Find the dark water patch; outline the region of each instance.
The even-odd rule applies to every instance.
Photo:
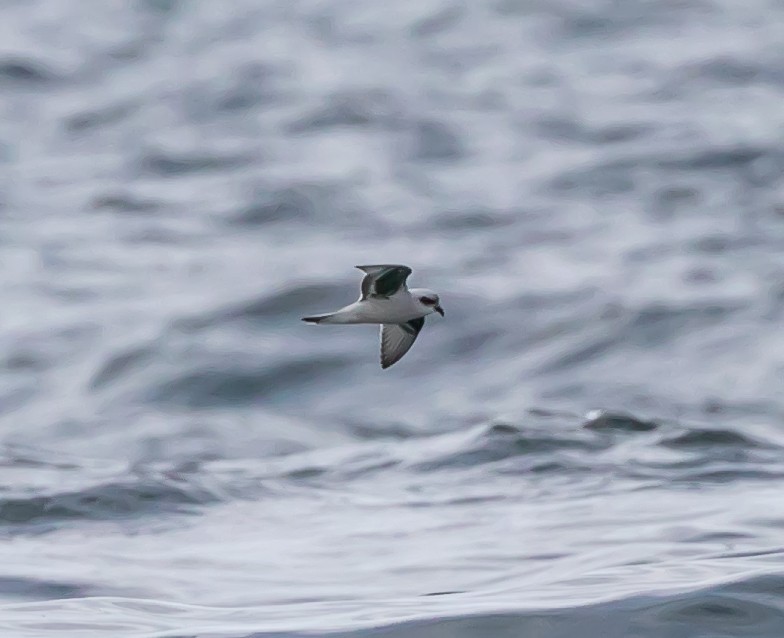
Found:
[[[192,240],[197,241],[201,240],[202,236],[197,233],[187,233],[171,228],[150,225],[146,227],[134,228],[123,232],[121,238],[123,242],[129,245],[142,244],[171,247],[172,246],[180,246],[184,243]]]
[[[401,466],[401,460],[387,458],[383,453],[373,452],[367,454],[361,454],[354,457],[348,462],[344,463],[338,468],[332,468],[339,477],[342,481],[361,479],[371,474],[388,470]]]
[[[655,421],[643,420],[626,414],[607,412],[600,412],[600,414],[592,415],[584,422],[583,427],[590,430],[605,432],[609,431],[614,432],[627,432],[631,433],[642,432],[648,432],[657,429],[658,425]]]
[[[293,451],[286,451],[271,459],[261,475],[265,482],[265,487],[274,486],[270,489],[285,491],[290,489],[293,485],[304,488],[345,485],[349,482],[396,468],[402,464],[401,460],[390,455],[390,448],[381,445],[352,446],[348,448],[335,448],[324,450],[299,448]],[[232,487],[234,493],[241,497],[259,490],[257,469],[253,466],[246,474],[247,478],[241,483],[239,477],[233,477]]]
[[[619,337],[615,334],[587,335],[573,341],[564,351],[547,361],[538,369],[541,374],[555,374],[583,365],[600,358],[619,344]]]
[[[230,309],[225,314],[225,319],[240,319],[252,321],[285,315],[306,310],[322,303],[329,303],[345,292],[345,286],[329,283],[318,284],[300,285],[278,292],[273,295]]]
[[[136,9],[140,11],[146,11],[158,17],[165,17],[167,18],[176,13],[182,8],[184,4],[183,0],[142,0],[136,4]]]
[[[296,134],[318,132],[340,127],[362,128],[375,126],[385,128],[401,126],[404,111],[397,98],[389,92],[380,90],[340,93],[329,96],[323,105],[289,124],[288,131]]]
[[[517,426],[506,423],[495,423],[488,426],[486,430],[486,436],[491,437],[497,436],[501,437],[510,436],[516,437],[522,434],[521,428]]]
[[[571,638],[578,635],[587,635],[581,632],[584,628],[574,621],[568,624],[568,633],[547,634],[548,616],[532,613],[530,615],[480,614],[463,616],[437,617],[397,623],[386,626],[379,626],[345,632],[336,632],[328,634],[335,638],[476,638],[483,636],[498,638],[544,637]],[[294,633],[285,635],[263,632],[243,636],[242,638],[305,638],[307,634]],[[564,623],[556,618],[552,624],[553,628]],[[621,638],[620,636],[603,634],[610,638]]]
[[[684,282],[697,286],[712,284],[716,283],[722,279],[721,275],[713,269],[709,267],[695,267],[687,269],[683,274],[682,278]]]
[[[636,191],[639,187],[639,177],[635,166],[623,164],[606,164],[587,168],[565,171],[550,181],[549,188],[557,194],[567,194],[575,192],[583,192],[595,197],[623,194]]]
[[[726,594],[707,592],[700,595],[684,596],[660,606],[656,609],[656,619],[671,631],[690,636],[762,636],[772,638],[778,634],[784,626],[784,613],[781,600],[774,597],[767,597],[756,600],[750,600],[744,597],[739,598]]]
[[[673,185],[664,187],[656,191],[653,197],[653,208],[651,212],[659,219],[671,219],[678,211],[691,210],[702,203],[702,191],[698,187],[686,185]]]
[[[697,171],[721,169],[744,168],[765,157],[774,155],[769,148],[760,146],[753,146],[735,145],[737,146],[720,147],[700,149],[695,151],[678,155],[674,153],[661,156],[655,161],[657,165],[665,168],[683,171]]]
[[[303,387],[314,383],[325,376],[339,371],[350,365],[350,359],[341,357],[316,357],[309,359],[250,369],[219,367],[205,367],[188,371],[173,379],[156,382],[155,387],[150,389],[149,398],[158,403],[196,409],[248,406],[272,399],[288,397]]]
[[[779,638],[784,621],[784,608],[781,593],[774,588],[764,589],[754,585],[748,592],[746,585],[756,583],[756,578],[741,583],[681,593],[619,597],[599,604],[563,606],[558,608],[525,610],[510,612],[437,615],[402,622],[331,633],[332,638],[477,638],[487,636],[495,638],[574,638],[578,636],[612,638]],[[281,634],[262,632],[251,634],[242,634],[243,638],[282,638]],[[460,592],[445,591],[434,594],[455,596],[455,605],[461,605]],[[286,636],[304,638],[309,634],[295,632]]]
[[[60,459],[48,458],[44,458],[39,451],[24,449],[17,446],[4,446],[0,454],[0,467],[13,468],[38,468],[44,470],[50,468],[60,470],[81,470],[83,466],[74,462],[70,462]]]
[[[102,108],[75,113],[65,118],[64,125],[67,131],[71,133],[82,133],[120,123],[138,110],[138,104],[128,103],[122,103],[107,106]]]
[[[465,232],[473,232],[496,229],[505,226],[510,225],[514,221],[509,217],[500,215],[492,211],[479,209],[463,211],[459,210],[451,211],[445,211],[437,215],[430,223],[436,230],[444,231]]]
[[[723,592],[735,592],[741,595],[757,594],[762,595],[771,596],[771,602],[776,599],[784,609],[784,574],[771,573],[773,574],[760,575],[731,584],[725,585],[720,588]]]
[[[547,115],[536,120],[534,126],[538,134],[544,138],[550,140],[578,142],[584,142],[584,135],[581,126],[575,118],[567,116]]]
[[[696,239],[691,242],[691,246],[694,252],[710,255],[718,255],[733,250],[748,248],[759,245],[760,241],[750,237],[740,237],[727,234],[714,233],[710,233]]]
[[[74,598],[88,595],[89,588],[66,582],[48,581],[22,577],[0,577],[0,596],[26,599],[41,600]]]
[[[416,437],[421,435],[421,433],[406,425],[401,423],[379,424],[351,423],[346,426],[348,430],[358,439],[371,441],[376,440],[404,440]]]
[[[566,116],[547,116],[536,121],[535,126],[538,133],[545,139],[560,142],[569,142],[594,146],[597,145],[630,142],[643,137],[652,131],[652,126],[645,123],[621,123],[600,127],[589,127],[573,118]]]
[[[192,79],[182,89],[180,95],[180,103],[191,122],[200,124],[229,123],[246,116],[255,118],[259,110],[273,105],[280,106],[289,95],[281,80],[283,74],[280,68],[255,61],[240,62],[237,68],[228,69],[223,73],[197,80]]]
[[[624,35],[628,36],[631,30],[644,26],[649,27],[659,20],[655,14],[637,9],[631,10],[620,4],[615,6],[613,11],[606,11],[602,8],[592,6],[572,5],[554,5],[554,13],[557,17],[558,30],[561,37],[568,42],[584,40],[606,39]],[[511,4],[513,0],[506,0],[507,4]]]
[[[697,78],[711,80],[732,85],[734,87],[752,84],[756,84],[761,78],[761,67],[757,64],[737,58],[722,56],[693,65],[683,71],[693,78]]]
[[[774,513],[767,513],[771,515],[761,516],[747,519],[746,523],[751,527],[776,528],[784,528],[784,516],[779,516]]]
[[[465,7],[457,4],[453,5],[445,5],[439,8],[431,14],[419,20],[411,26],[411,35],[415,37],[424,39],[432,37],[449,30],[455,28],[465,15]]]
[[[625,194],[642,190],[646,184],[645,176],[657,171],[675,172],[681,180],[684,174],[701,176],[706,171],[725,170],[734,174],[750,185],[766,185],[778,180],[784,166],[784,153],[764,146],[736,145],[732,146],[703,147],[688,151],[678,150],[643,153],[630,153],[623,158],[567,170],[552,178],[546,186],[556,194],[578,192],[597,197]]]
[[[506,302],[510,307],[530,312],[536,310],[554,312],[570,306],[581,304],[593,305],[593,301],[605,295],[604,291],[587,285],[578,289],[559,292],[546,291],[542,292],[530,292],[519,294]],[[616,308],[613,304],[610,309]]]
[[[490,503],[497,503],[505,501],[507,497],[497,494],[486,494],[488,495],[466,496],[457,496],[445,498],[439,496],[437,500],[438,505],[444,507],[456,506],[458,507],[470,505],[481,506]],[[418,509],[431,510],[434,505],[433,497],[427,496],[421,499],[413,498],[406,499],[406,506],[413,509]]]
[[[286,188],[269,191],[259,189],[250,197],[250,202],[244,205],[231,219],[233,223],[243,226],[260,226],[272,223],[288,221],[311,222],[319,218],[325,218],[331,213],[336,213],[340,208],[336,199],[336,194],[332,189],[316,184],[297,184]]]
[[[17,387],[9,387],[7,386],[0,388],[0,416],[8,415],[23,407],[28,403],[32,401],[37,394],[37,389],[33,383],[26,384],[24,387],[19,387],[21,384],[20,380],[13,380]]]
[[[132,519],[144,514],[191,511],[192,507],[220,501],[217,493],[195,481],[189,483],[177,478],[160,475],[147,475],[141,474],[123,480],[95,485],[78,490],[46,495],[37,495],[26,497],[0,496],[0,526],[11,526],[35,523],[39,525],[54,524],[60,521],[72,519],[103,520]]]
[[[284,477],[296,481],[307,481],[320,478],[329,472],[328,468],[324,467],[306,467],[294,469],[282,475]]]
[[[423,58],[424,63],[439,69],[444,73],[450,75],[464,74],[474,68],[488,63],[502,55],[501,50],[497,43],[491,40],[485,40],[480,43],[462,43],[430,50]],[[477,93],[470,101],[471,107],[494,110],[504,107],[500,91],[494,88],[488,88]]]
[[[249,110],[263,104],[272,102],[277,97],[278,92],[273,85],[275,72],[266,66],[255,62],[245,64],[233,71],[228,81],[228,85],[221,87],[216,105],[217,109],[230,112],[239,112]]]
[[[139,168],[145,173],[162,177],[171,177],[201,172],[211,172],[228,170],[252,163],[254,159],[248,155],[224,154],[195,151],[187,152],[159,149],[148,149],[139,160]]]
[[[675,449],[696,449],[703,450],[714,448],[757,449],[776,447],[771,444],[764,444],[736,431],[712,428],[703,428],[701,429],[693,429],[668,437],[662,441],[661,445]]]
[[[21,84],[36,85],[44,85],[60,78],[53,69],[42,62],[28,58],[18,57],[8,57],[0,60],[0,81],[4,80]]]
[[[500,475],[512,476],[518,478],[522,475],[539,476],[545,475],[562,477],[569,476],[573,478],[595,473],[595,468],[585,464],[576,464],[572,459],[555,460],[548,458],[525,457],[516,457],[513,463],[498,466],[494,471]]]
[[[345,196],[346,188],[341,183],[320,182],[291,182],[280,187],[254,187],[249,195],[244,196],[246,203],[239,206],[236,213],[228,218],[230,223],[242,226],[263,226],[267,224],[291,221],[310,223],[329,223],[334,226],[349,222],[353,229],[357,218],[353,202]]]
[[[26,600],[57,600],[73,598],[78,598],[95,595],[107,595],[106,590],[101,590],[100,594],[94,586],[85,584],[62,581],[48,580],[17,576],[0,576],[0,597],[7,598],[20,598]]]
[[[644,137],[653,131],[653,126],[642,123],[622,123],[600,128],[591,131],[589,137],[590,141],[596,144],[608,144],[634,141]]]
[[[580,38],[606,37],[616,35],[623,30],[624,25],[618,20],[618,16],[600,12],[592,12],[588,9],[584,11],[575,11],[562,14],[560,24],[563,37],[568,40]]]
[[[758,481],[763,483],[771,481],[777,481],[784,478],[784,469],[779,469],[762,467],[756,468],[748,466],[756,462],[740,459],[734,463],[728,462],[726,467],[710,467],[718,463],[710,462],[708,469],[701,469],[673,471],[667,481],[673,484],[686,485],[690,487],[706,484],[716,484],[720,485],[731,484],[736,484],[743,481]]]
[[[588,43],[615,38],[633,38],[643,31],[647,33],[663,28],[669,33],[684,22],[697,19],[704,20],[711,13],[712,5],[696,0],[686,2],[681,0],[665,0],[661,2],[644,2],[633,6],[622,3],[611,3],[613,5],[565,3],[533,3],[526,0],[500,0],[499,5],[507,11],[527,12],[538,6],[553,17],[558,28],[558,33],[569,46],[584,46]]]
[[[158,210],[162,204],[153,200],[140,197],[129,192],[118,192],[110,192],[94,197],[91,202],[91,206],[94,210],[136,214],[141,213],[151,213]]]
[[[47,294],[68,304],[78,304],[97,299],[101,296],[101,292],[88,285],[81,286],[77,285],[69,285],[60,281],[51,281],[41,286]]]
[[[308,284],[293,286],[266,296],[234,304],[216,311],[204,313],[200,315],[181,319],[174,322],[173,328],[189,333],[236,322],[252,325],[295,315],[314,313],[314,309],[334,303],[346,293],[347,287],[327,282],[320,284]]]
[[[723,553],[720,555],[724,558],[744,558],[749,557],[753,558],[760,557],[765,557],[771,560],[781,559],[784,558],[784,548],[774,548],[772,549],[765,549],[745,551],[735,551]]]
[[[693,626],[694,622],[698,620],[704,624],[714,624],[723,632],[727,632],[727,623],[745,626],[754,616],[753,610],[758,607],[756,605],[742,604],[716,596],[709,599],[674,606],[670,617],[673,622]]]
[[[423,120],[415,124],[412,132],[413,138],[412,142],[411,159],[415,161],[424,162],[446,163],[455,162],[465,157],[466,153],[462,139],[446,124],[441,122],[429,120]]]
[[[110,63],[133,63],[145,59],[145,55],[147,51],[147,47],[155,38],[151,38],[145,42],[140,41],[121,43],[106,50],[106,59]]]
[[[679,70],[674,81],[681,87],[704,87],[705,82],[737,88],[741,88],[753,86],[758,87],[765,84],[778,88],[784,87],[784,71],[780,60],[760,59],[751,60],[725,55],[720,56],[688,65]]]
[[[539,466],[552,463],[559,463],[559,459],[554,456],[561,452],[578,450],[589,451],[605,448],[608,444],[593,437],[572,429],[566,432],[549,432],[538,430],[528,430],[509,423],[495,423],[482,428],[473,436],[469,438],[457,449],[452,448],[442,453],[437,445],[432,448],[434,453],[432,457],[415,465],[420,471],[429,471],[450,468],[462,468],[494,463],[516,457],[531,457],[531,464]]]
[[[11,371],[20,372],[30,371],[32,372],[44,370],[54,364],[51,360],[42,353],[21,349],[14,349],[7,353],[5,359],[0,359],[3,367]]]
[[[468,354],[482,351],[486,346],[490,345],[493,341],[502,337],[503,335],[499,330],[491,329],[485,330],[477,330],[463,334],[453,340],[450,346],[450,352],[456,356],[464,356]]]
[[[129,374],[139,372],[151,362],[155,355],[155,351],[152,346],[143,346],[134,348],[112,355],[99,369],[90,380],[89,387],[93,389],[100,389],[115,382]]]
[[[314,450],[301,450],[302,454],[285,455],[273,460],[261,476],[277,489],[285,492],[294,488],[307,490],[311,488],[324,488],[328,486],[343,485],[355,478],[364,477],[371,473],[391,467],[398,463],[376,447],[369,451],[365,448],[353,447],[349,449],[331,449],[326,451]]]
[[[635,311],[625,330],[622,338],[626,343],[644,347],[655,348],[674,341],[691,332],[701,330],[721,323],[744,308],[743,304],[716,300],[712,302],[703,302],[677,306],[660,303],[650,304]]]
[[[708,532],[696,534],[685,540],[688,542],[698,544],[719,543],[733,546],[739,543],[752,540],[755,536],[751,533],[746,533],[727,531],[718,531],[714,532]]]
[[[544,420],[555,419],[562,419],[568,421],[576,419],[579,416],[574,413],[567,411],[548,408],[537,406],[538,407],[533,407],[528,410],[528,414],[533,417],[539,418]]]
[[[87,322],[57,327],[51,327],[48,331],[44,329],[33,330],[27,329],[17,332],[10,332],[6,335],[11,339],[5,347],[6,364],[12,367],[29,371],[39,371],[51,368],[59,362],[77,357],[93,345],[100,332],[100,326]],[[61,300],[67,298],[68,290],[55,281],[47,280],[42,284],[41,292]],[[53,273],[58,272],[57,268],[60,264],[55,261],[51,269]],[[0,361],[4,360],[0,354]]]

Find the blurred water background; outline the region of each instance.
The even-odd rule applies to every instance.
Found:
[[[780,637],[784,634],[784,63],[784,5],[776,0],[221,0],[2,0],[0,18],[0,636],[239,637],[322,635],[401,638]],[[440,291],[447,318],[433,318],[403,361],[381,372],[375,327],[306,327],[298,318],[351,302],[358,292],[358,262],[413,266],[411,283]]]

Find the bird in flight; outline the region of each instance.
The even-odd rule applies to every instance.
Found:
[[[407,289],[406,280],[413,270],[405,265],[367,265],[355,267],[366,273],[361,284],[360,298],[355,302],[332,313],[303,317],[302,321],[318,324],[380,324],[381,367],[385,369],[399,361],[412,346],[423,326],[427,315],[437,312],[443,317],[444,313],[438,294],[430,290],[421,288]]]

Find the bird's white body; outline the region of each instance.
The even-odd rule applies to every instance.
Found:
[[[425,289],[411,289],[403,288],[387,298],[375,298],[361,299],[334,312],[322,319],[319,323],[330,324],[401,324],[425,316],[434,312],[434,308],[423,305],[418,299],[420,294],[433,294]]]
[[[426,316],[436,312],[443,316],[444,311],[439,302],[439,295],[428,289],[407,289],[406,279],[411,272],[410,267],[399,265],[356,266],[366,274],[360,286],[360,297],[357,301],[334,312],[302,318],[305,322],[317,324],[380,324],[381,358],[382,368],[387,368],[399,360],[412,346],[424,324]]]

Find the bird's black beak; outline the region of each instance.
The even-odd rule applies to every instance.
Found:
[[[445,313],[443,309],[440,305],[436,305],[434,308],[435,311],[439,313],[443,318]]]

